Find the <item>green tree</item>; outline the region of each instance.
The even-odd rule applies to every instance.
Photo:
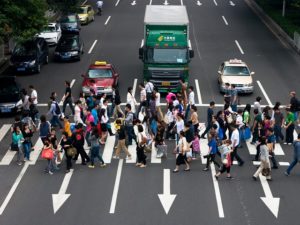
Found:
[[[49,8],[55,11],[60,12],[64,14],[69,13],[73,13],[77,12],[79,6],[81,2],[81,0],[47,0],[47,2],[49,6]]]
[[[6,39],[9,37],[14,37],[16,40],[21,41],[26,40],[33,37],[36,33],[40,32],[47,22],[45,17],[45,13],[47,9],[47,5],[46,0],[1,0],[0,15],[0,37]]]

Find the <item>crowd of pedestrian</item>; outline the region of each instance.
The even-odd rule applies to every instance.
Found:
[[[126,158],[130,160],[132,156],[127,147],[135,144],[137,157],[136,166],[142,168],[146,167],[147,161],[147,151],[156,151],[156,158],[166,156],[168,148],[166,140],[175,140],[176,144],[173,152],[176,156],[176,166],[173,172],[178,173],[181,165],[185,165],[185,172],[191,171],[191,162],[201,156],[201,139],[207,139],[208,153],[203,156],[207,162],[203,170],[207,172],[210,168],[210,163],[213,162],[219,171],[214,177],[218,178],[222,173],[227,172],[227,179],[232,179],[230,172],[231,166],[236,158],[239,166],[243,166],[244,161],[238,153],[244,141],[252,139],[250,143],[256,146],[257,153],[253,160],[262,162],[253,176],[254,181],[261,172],[267,179],[271,181],[271,169],[277,169],[278,165],[274,152],[276,142],[294,146],[295,152],[294,160],[286,171],[286,175],[290,175],[291,170],[296,164],[300,156],[300,136],[294,141],[294,130],[298,123],[298,113],[300,105],[295,92],[290,92],[290,102],[285,108],[278,102],[273,106],[261,107],[261,97],[257,97],[253,105],[253,114],[250,104],[246,104],[244,109],[238,108],[239,99],[235,85],[225,84],[224,107],[215,113],[215,102],[211,101],[207,110],[207,122],[204,130],[200,124],[195,99],[194,86],[187,86],[183,79],[180,83],[181,91],[174,94],[170,89],[166,94],[166,109],[164,113],[161,107],[161,95],[157,88],[150,82],[139,84],[139,103],[135,97],[132,86],[128,88],[124,113],[121,107],[121,98],[118,90],[114,89],[111,97],[103,93],[99,95],[92,89],[87,97],[82,92],[74,103],[70,82],[65,82],[65,91],[62,101],[62,110],[57,100],[57,92],[51,92],[47,115],[39,115],[37,108],[38,99],[37,92],[33,86],[29,86],[30,94],[23,90],[22,117],[16,117],[12,132],[12,142],[11,149],[18,151],[18,164],[22,165],[23,160],[30,160],[30,153],[33,147],[31,140],[34,132],[38,132],[43,144],[42,157],[48,160],[45,172],[51,174],[60,168],[56,164],[61,161],[63,153],[66,157],[66,173],[72,168],[72,161],[76,161],[80,155],[82,165],[87,165],[91,168],[95,168],[95,160],[99,160],[101,168],[107,166],[101,155],[101,151],[104,147],[108,136],[116,135],[113,158],[117,159],[121,157],[121,150],[125,152]],[[62,136],[59,141],[56,136],[56,127],[60,129]],[[67,104],[70,109],[70,114],[66,116]],[[85,148],[90,148],[90,155],[86,154]],[[50,117],[49,122],[46,117]]]

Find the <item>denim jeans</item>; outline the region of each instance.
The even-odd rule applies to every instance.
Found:
[[[50,121],[51,125],[51,126],[55,127],[57,124],[60,128],[61,130],[63,127],[60,121],[58,116],[57,115],[53,115]]]
[[[28,161],[30,159],[31,145],[31,143],[29,142],[24,142],[23,144],[24,154],[24,159],[25,157]]]
[[[185,122],[189,121],[188,120],[188,115],[190,111],[191,106],[189,103],[186,109],[185,116]]]
[[[17,160],[17,162],[21,162],[22,157],[23,153],[23,146],[21,143],[19,144],[18,145]]]
[[[293,168],[300,160],[300,150],[298,148],[294,148],[294,153],[293,160],[290,164],[290,165],[287,170],[288,171],[286,171],[289,175],[290,173]]]
[[[96,158],[98,158],[101,163],[104,164],[104,162],[102,156],[100,154],[100,145],[95,145],[97,146],[92,146],[91,149],[91,165],[94,165],[95,159]]]
[[[127,143],[128,145],[132,145],[132,142],[134,134],[133,126],[126,126],[126,130],[128,138],[128,142]]]
[[[284,137],[282,133],[282,129],[280,125],[276,125],[275,123],[274,128],[274,133],[276,138],[276,142],[279,143],[279,138],[282,140],[284,140]]]

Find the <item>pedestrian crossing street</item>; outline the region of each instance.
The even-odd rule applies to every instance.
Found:
[[[113,160],[113,156],[115,143],[115,136],[108,136],[105,144],[102,150],[102,155],[103,159],[106,164],[110,164]],[[28,162],[29,165],[35,165],[37,161],[41,159],[40,155],[42,150],[43,144],[40,138],[38,138],[34,144],[34,151],[31,152],[31,161]],[[0,162],[0,166],[6,166],[11,164],[15,159],[17,151],[11,151],[9,147],[6,151]],[[10,130],[11,124],[4,124],[0,129],[0,143],[6,136],[10,141],[11,135]],[[131,159],[127,159],[124,161],[128,164],[136,163],[136,157],[137,159],[136,150],[136,144],[134,141],[132,145],[128,146],[128,150],[132,156]],[[201,160],[204,165],[207,159],[202,156],[207,155],[208,151],[207,139],[200,139],[201,147]],[[154,146],[154,143],[151,143],[151,152],[150,163],[154,164],[158,164],[162,163],[162,158],[157,158],[157,152]],[[246,141],[246,146],[250,155],[256,155],[256,149],[255,145],[250,144],[250,140]],[[275,149],[275,156],[284,156],[285,154],[281,144],[277,143]],[[168,152],[172,151],[175,145],[175,141],[167,141],[171,143],[168,147]],[[279,160],[279,165],[283,166],[287,166],[290,164],[287,162],[283,162]],[[205,126],[202,122],[200,125],[201,129],[200,133],[205,130]],[[84,148],[89,155],[89,148],[86,142]],[[81,164],[81,159],[79,155],[78,161],[77,159],[76,164]],[[257,161],[252,163],[255,165],[259,165],[261,163]],[[297,135],[297,131],[294,131],[294,138],[296,139]],[[64,155],[64,151],[61,155],[62,159]],[[1,147],[0,151],[5,151]],[[235,166],[237,163],[235,160],[234,162]],[[58,162],[59,165],[62,162]],[[291,159],[287,159],[288,161]]]

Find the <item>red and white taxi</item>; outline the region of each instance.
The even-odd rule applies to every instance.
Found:
[[[95,63],[90,65],[88,70],[87,73],[82,75],[83,79],[82,86],[82,91],[85,95],[89,95],[92,88],[94,90],[97,95],[104,93],[108,95],[112,95],[113,89],[114,87],[115,89],[118,85],[118,80],[119,76],[117,72],[115,70],[112,64],[110,64],[105,61],[96,61]]]

